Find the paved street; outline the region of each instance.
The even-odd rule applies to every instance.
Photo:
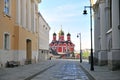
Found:
[[[85,73],[84,74],[83,70],[81,70],[80,66],[77,64],[79,63],[71,60],[60,60],[59,59],[58,64],[51,68],[41,74],[40,74],[32,79],[30,80],[89,80]]]
[[[26,65],[13,68],[1,68],[0,71],[0,80],[89,80],[85,73],[81,70],[79,61],[67,60],[47,60],[49,61],[45,61],[35,64]]]
[[[17,67],[11,68],[0,68],[0,80],[31,80],[27,78],[29,78],[29,77],[37,75],[37,74],[42,72],[46,70],[47,69],[48,69],[56,64],[56,61],[42,61],[40,62],[35,64],[31,64]]]
[[[26,65],[13,68],[0,68],[0,80],[116,80],[120,80],[120,73],[119,69],[118,71],[110,71],[107,67],[103,66],[94,66],[95,70],[94,71],[90,71],[90,64],[87,62],[89,61],[83,60],[82,64],[81,62],[80,64],[78,59],[78,61],[76,60],[67,60],[65,59],[61,60],[63,59],[58,60],[54,59],[52,60],[44,61],[38,62],[40,63]],[[90,79],[88,79],[87,75],[88,77],[89,75]],[[85,72],[82,71],[84,70]]]

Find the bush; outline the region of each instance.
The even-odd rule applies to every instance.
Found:
[[[91,54],[87,51],[82,53],[82,58],[84,59],[88,59],[88,58],[90,55]]]

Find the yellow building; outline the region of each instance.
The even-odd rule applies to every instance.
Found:
[[[25,65],[23,64],[30,62],[35,62],[37,61],[38,51],[38,3],[42,2],[40,1],[42,0],[0,0],[0,66],[3,67],[4,67],[7,61],[19,61],[21,65]]]

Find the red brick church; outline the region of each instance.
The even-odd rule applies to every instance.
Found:
[[[58,34],[58,40],[56,39],[57,37],[56,33],[53,33],[53,39],[51,43],[49,45],[52,50],[57,52],[59,55],[63,55],[70,56],[71,53],[74,53],[74,49],[75,45],[72,43],[71,39],[71,35],[69,32],[67,35],[67,40],[64,39],[64,31],[63,33],[62,28]]]

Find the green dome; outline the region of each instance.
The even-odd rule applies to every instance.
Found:
[[[68,32],[67,36],[71,36],[70,32],[69,34]]]
[[[53,36],[56,36],[56,33],[54,31]]]

